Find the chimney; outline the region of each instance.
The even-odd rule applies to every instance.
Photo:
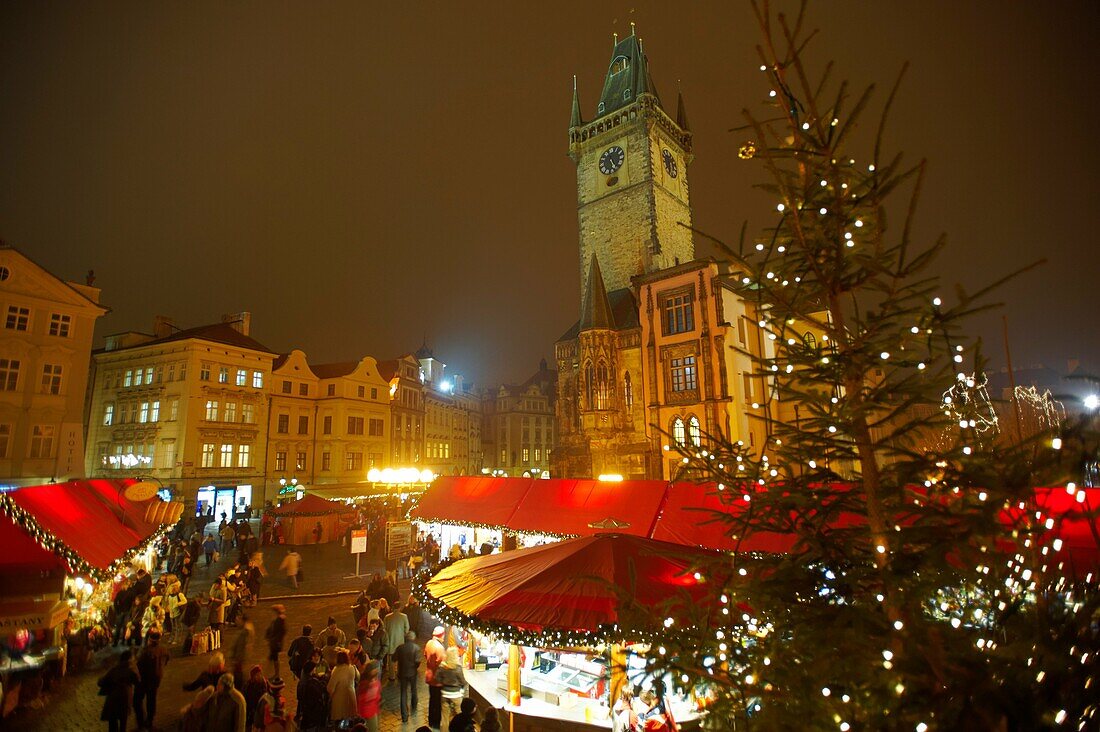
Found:
[[[162,338],[170,336],[180,329],[175,324],[174,319],[163,315],[156,315],[154,319],[153,333],[156,338]]]
[[[235,330],[245,336],[250,336],[250,329],[251,313],[247,311],[237,313],[225,314],[222,317],[222,323],[230,325]]]

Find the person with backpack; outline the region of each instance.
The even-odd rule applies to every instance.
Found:
[[[292,641],[287,652],[289,667],[296,679],[301,679],[304,668],[310,658],[315,647],[312,638],[312,626],[304,625],[300,636]]]

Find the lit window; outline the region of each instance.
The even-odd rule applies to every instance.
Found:
[[[255,417],[255,407],[253,404],[245,403],[242,406],[242,414],[241,421],[246,424],[250,424],[254,423]]]
[[[224,415],[224,421],[227,422],[233,423],[237,421],[237,403],[233,402],[228,402],[225,404]]]
[[[175,468],[176,446],[174,442],[164,442],[162,451],[163,457],[163,467],[169,469]]]
[[[172,399],[169,404],[169,421],[176,421],[178,418],[179,399]]]
[[[138,423],[147,423],[149,420],[149,402],[141,402],[139,410]]]
[[[305,470],[306,464],[306,452],[296,452],[296,469],[300,471]]]
[[[29,308],[14,306],[9,306],[7,313],[6,326],[7,329],[21,331],[27,331],[29,323]]]
[[[222,444],[220,450],[220,464],[219,466],[223,468],[232,467],[233,461],[233,454],[234,452],[232,444]]]
[[[322,471],[331,471],[331,452],[322,452],[322,465],[321,467]]]
[[[530,455],[529,452],[529,448],[523,447],[521,451],[522,453],[522,463],[528,463]]]
[[[154,384],[153,380],[154,368],[151,366],[145,368],[145,384]]]
[[[540,462],[541,460],[541,448],[536,447],[534,450],[534,459],[536,463]]]
[[[670,335],[694,330],[693,302],[690,294],[681,294],[668,297],[664,301],[664,335]]]
[[[694,416],[690,416],[688,423],[688,435],[692,446],[701,446],[701,428],[699,419]]]
[[[247,386],[248,374],[247,370],[243,369],[238,369],[236,373],[236,386],[241,387]]]
[[[215,400],[207,400],[205,406],[205,418],[209,421],[218,421],[218,411],[219,403]]]
[[[32,431],[28,454],[29,458],[49,458],[53,456],[53,452],[55,429],[54,425],[34,425]]]
[[[345,456],[346,471],[350,471],[361,470],[363,465],[363,456],[361,452],[348,452]]]
[[[624,376],[624,389],[623,394],[624,404],[627,409],[632,408],[633,401],[632,380],[629,372],[626,372]]]
[[[153,401],[150,406],[149,421],[154,423],[159,421],[160,401]]]
[[[287,453],[284,451],[277,451],[275,454],[275,471],[282,472],[286,470],[287,462]]]
[[[251,467],[251,445],[238,445],[238,455],[237,466],[239,467],[246,468]]]
[[[672,426],[672,434],[674,442],[678,445],[682,445],[686,444],[685,425],[680,417],[676,417],[673,421]]]
[[[20,368],[20,361],[12,359],[0,359],[0,390],[7,391],[16,391],[18,384],[18,380]]]
[[[224,384],[229,384],[229,379],[230,371],[228,367],[223,366],[219,368],[218,382]]]
[[[107,404],[104,409],[104,413],[103,424],[109,426],[113,424],[115,409],[115,404]]]
[[[289,414],[281,414],[277,416],[277,433],[282,434],[287,434],[289,431]]]
[[[144,370],[140,368],[133,371],[133,386],[141,386],[144,382]]]
[[[681,392],[693,390],[697,388],[697,375],[694,355],[680,358],[674,358],[670,360],[671,387],[673,392]]]
[[[211,443],[204,443],[202,447],[202,460],[201,465],[205,468],[209,468],[214,467],[215,463],[216,445]]]
[[[209,381],[211,374],[211,365],[208,363],[202,363],[200,366],[200,380],[205,381]]]
[[[42,393],[57,395],[61,393],[62,375],[62,366],[54,364],[43,364],[41,388]]]
[[[132,380],[133,374],[132,370],[126,370],[124,377],[123,384],[124,387],[130,387],[132,384]]]
[[[65,338],[69,337],[71,328],[71,316],[57,313],[52,313],[49,329],[49,335],[59,337]]]
[[[252,374],[252,386],[258,389],[263,387],[263,373],[259,371],[254,371]]]

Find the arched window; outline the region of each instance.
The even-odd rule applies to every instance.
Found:
[[[701,429],[699,419],[694,415],[689,418],[688,425],[688,435],[691,445],[696,447],[701,446]]]
[[[624,375],[624,403],[626,408],[628,409],[632,408],[633,399],[632,384],[630,373],[626,372]]]
[[[676,445],[682,446],[686,444],[685,428],[685,424],[681,417],[677,417],[673,419],[671,432]]]
[[[596,398],[595,409],[606,409],[610,407],[609,380],[607,366],[601,361],[598,365],[596,371]]]
[[[595,381],[595,377],[594,368],[590,362],[585,365],[585,374],[584,378],[585,386],[585,409],[594,409]]]
[[[803,337],[803,342],[806,347],[812,349],[817,349],[817,340],[815,336],[812,332],[807,331]]]
[[[610,74],[616,74],[626,70],[629,66],[629,59],[625,56],[618,56],[613,61],[610,68]]]

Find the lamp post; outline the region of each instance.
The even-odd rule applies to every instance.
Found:
[[[295,499],[297,499],[298,484],[298,480],[296,477],[292,477],[289,481],[283,476],[279,481],[280,486],[279,496],[279,500],[281,500],[285,494],[291,493],[295,495]]]

